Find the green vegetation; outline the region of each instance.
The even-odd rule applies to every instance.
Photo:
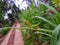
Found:
[[[55,7],[53,7],[53,3],[52,6],[50,5],[45,4],[43,2],[40,2],[41,4],[39,5],[39,7],[35,7],[33,3],[30,8],[24,11],[21,11],[20,15],[18,15],[19,18],[18,18],[18,20],[22,24],[22,27],[18,29],[20,29],[22,30],[23,38],[24,39],[25,45],[45,45],[48,44],[48,45],[60,45],[60,13],[58,12],[58,10],[55,9]],[[11,26],[9,24],[4,23],[4,26],[3,29],[5,29],[3,30],[2,33],[6,34],[4,32],[6,32],[6,31],[4,31],[4,30],[11,29]],[[52,0],[54,2],[54,4],[57,4],[58,5],[58,1],[60,3],[58,0],[55,1],[55,0]],[[0,13],[0,15],[2,15],[4,11],[1,11],[2,13]],[[4,21],[2,16],[1,16],[0,17],[2,17],[2,20],[1,21]],[[57,8],[60,8],[60,6],[57,7]],[[57,1],[57,2],[56,1]],[[56,2],[56,3],[55,2]],[[8,26],[9,26],[9,27]],[[10,28],[9,28],[10,27]]]

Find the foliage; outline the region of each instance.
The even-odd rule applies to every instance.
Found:
[[[40,6],[39,8],[37,8],[37,10],[36,10],[33,8],[33,9],[31,9],[31,11],[30,10],[29,11],[27,10],[27,11],[25,11],[25,13],[23,13],[22,18],[23,18],[23,20],[26,20],[26,22],[28,21],[29,22],[28,25],[29,25],[29,23],[32,23],[32,25],[31,25],[32,26],[32,25],[36,25],[36,23],[35,23],[36,20],[37,19],[38,22],[37,22],[37,24],[39,23],[41,23],[38,25],[37,26],[39,26],[40,28],[51,29],[52,32],[52,34],[51,33],[48,33],[49,34],[52,35],[52,37],[47,37],[47,36],[46,37],[44,36],[45,33],[47,35],[47,33],[46,32],[39,32],[39,31],[38,32],[36,31],[36,33],[38,33],[38,37],[39,39],[38,40],[42,40],[42,41],[45,40],[46,41],[48,39],[48,40],[50,42],[49,40],[51,39],[51,43],[53,43],[53,44],[50,45],[55,45],[54,43],[56,43],[56,45],[57,45],[57,42],[59,44],[59,39],[56,38],[56,35],[58,35],[57,33],[59,33],[59,31],[57,32],[58,28],[57,29],[55,29],[56,25],[57,27],[60,27],[60,26],[57,26],[58,25],[60,24],[60,13],[59,14],[57,10],[55,10],[55,8],[52,7],[52,6],[50,6],[43,3],[42,2],[40,2],[42,4],[43,7],[45,7],[46,6],[46,9],[45,12],[43,14],[42,12],[41,9],[44,9],[44,8],[41,8],[40,10],[39,9],[41,7],[41,5]],[[48,9],[54,12],[48,15],[46,15],[46,11]],[[37,12],[34,13],[32,13],[33,12],[33,10],[36,11],[39,10],[38,12],[40,12],[40,13],[37,13]],[[55,42],[56,39],[57,39],[58,41]],[[54,33],[55,30],[57,31]],[[45,37],[42,39],[42,37]],[[47,39],[44,39],[44,38],[47,38]],[[33,21],[34,23],[31,22]],[[42,13],[42,14],[40,14],[40,13]],[[43,24],[42,22],[44,22]],[[47,26],[48,28],[46,28]],[[51,27],[53,27],[52,29]],[[41,34],[39,35],[39,33]],[[39,25],[42,24],[42,25]],[[43,26],[43,27],[40,27]],[[43,15],[41,16],[41,15]],[[36,17],[34,18],[34,17]],[[32,20],[30,21],[30,20]],[[45,30],[45,31],[47,31]],[[44,11],[44,10],[43,10]],[[41,12],[40,11],[41,11]],[[28,15],[27,14],[28,14]],[[37,14],[37,15],[36,14]],[[25,15],[25,16],[24,15]],[[27,15],[27,16],[26,15]],[[33,18],[32,17],[33,17]],[[34,19],[35,19],[35,20]],[[32,27],[33,28],[33,27]],[[37,30],[37,29],[36,30]],[[55,30],[54,29],[55,29]],[[41,35],[42,34],[42,35]],[[55,36],[55,37],[54,36]],[[40,38],[39,38],[40,37]],[[49,38],[49,39],[48,38]],[[52,39],[51,38],[52,38]],[[53,42],[54,42],[54,43]]]
[[[54,30],[52,34],[51,41],[51,45],[60,45],[59,41],[60,43],[60,23]]]
[[[60,8],[60,0],[55,1],[57,0],[52,0],[52,2],[54,5],[55,6]]]
[[[25,45],[41,45],[42,43],[42,45],[46,44],[46,42],[51,45],[60,45],[60,27],[59,29],[60,25],[60,13],[53,7],[42,2],[41,1],[39,7],[35,7],[33,3],[32,4],[30,8],[27,9],[29,10],[21,11],[21,12],[19,16],[18,15],[19,19],[17,20],[19,20],[22,25],[22,26],[21,28],[23,29],[20,30],[22,30],[23,37],[25,42]],[[56,0],[52,0],[54,4],[58,5],[58,2],[60,1]],[[8,28],[9,24],[4,23],[6,27],[6,24]],[[3,11],[1,11],[0,16],[1,15],[2,15],[1,13],[3,13]],[[1,16],[2,18],[3,22],[4,21],[2,16]],[[6,31],[2,32],[4,31],[1,32],[3,33]],[[5,29],[4,27],[5,31],[7,28]],[[50,11],[51,9],[51,13]],[[22,27],[25,27],[23,28],[22,28]],[[59,7],[60,7],[60,6],[59,5]],[[48,11],[49,11],[49,12],[48,13]],[[10,29],[10,28],[9,27],[9,29]],[[19,28],[19,29],[20,29],[20,28]]]

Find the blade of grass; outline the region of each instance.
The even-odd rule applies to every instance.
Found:
[[[60,45],[60,39],[57,43],[57,45]]]
[[[5,28],[0,28],[1,29],[15,29],[26,30],[31,30],[31,31],[35,30],[43,32],[47,32],[52,33],[52,30],[44,29],[40,29],[42,28],[38,29],[26,27],[19,27],[21,28],[12,27],[14,28],[10,27],[3,27]]]
[[[38,18],[50,24],[55,27],[57,26],[50,21],[42,17],[36,16],[34,17],[37,18]]]
[[[54,7],[47,5],[49,4],[42,3],[44,2],[38,1],[49,9],[53,11],[59,18],[60,16],[60,12],[59,14],[57,10],[54,9],[56,8],[52,8]]]
[[[60,34],[59,30],[60,32],[60,23],[54,30],[52,34],[51,41],[50,45],[57,45],[57,41],[60,40],[58,38],[60,37],[59,32]],[[59,35],[59,36],[58,37],[58,35]]]
[[[51,37],[51,35],[43,32],[40,32],[36,31],[35,33],[40,34],[38,33]]]

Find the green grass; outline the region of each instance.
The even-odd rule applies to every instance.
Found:
[[[49,5],[43,3],[43,2],[39,2],[42,4],[38,7],[35,7],[33,4],[33,2],[30,8],[28,10],[22,11],[21,12],[19,16],[19,20],[22,25],[22,27],[18,29],[21,29],[22,31],[23,37],[25,44],[26,45],[39,45],[38,42],[38,40],[40,44],[40,41],[44,43],[41,45],[44,45],[45,43],[46,42],[47,42],[51,45],[60,45],[60,35],[59,37],[60,33],[60,13],[53,7]],[[11,27],[7,27],[10,25],[8,24],[6,24],[4,23],[6,27],[2,29],[5,29],[1,32],[4,34],[5,34],[5,32],[8,32],[4,30],[11,29]],[[45,14],[47,13],[47,10],[50,10],[54,13],[49,14]],[[1,15],[0,17],[2,17]],[[2,20],[3,20],[3,19],[2,18]]]

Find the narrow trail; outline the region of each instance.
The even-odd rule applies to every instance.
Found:
[[[24,45],[24,43],[21,30],[17,29],[11,29],[5,37],[3,41],[2,41],[0,45]],[[15,27],[18,28],[16,27],[20,28],[21,26],[21,25],[17,20],[13,25],[12,27]]]

